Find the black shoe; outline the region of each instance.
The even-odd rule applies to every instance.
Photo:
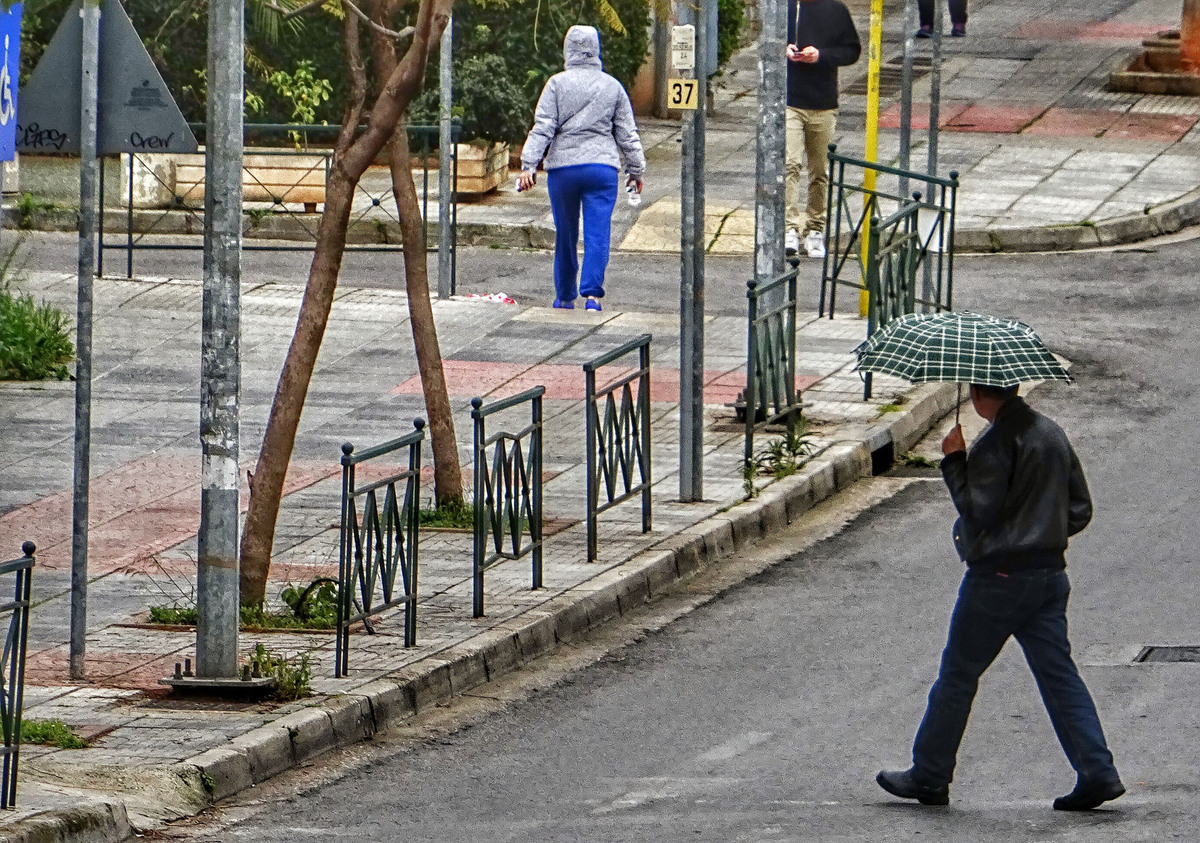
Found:
[[[934,805],[943,806],[949,804],[949,790],[948,785],[933,787],[919,784],[914,780],[911,769],[904,771],[882,771],[877,774],[876,780],[880,787],[889,793],[900,798],[915,799],[924,805]]]
[[[915,32],[914,37],[920,39],[929,39],[933,37],[933,31],[932,26],[923,25]]]
[[[1124,787],[1119,779],[1103,782],[1087,782],[1081,778],[1074,789],[1070,794],[1056,798],[1053,803],[1053,809],[1064,811],[1082,811],[1094,809],[1104,802],[1116,799],[1126,792]]]

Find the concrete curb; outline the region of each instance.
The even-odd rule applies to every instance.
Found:
[[[84,803],[71,807],[34,815],[4,828],[0,833],[0,843],[51,843],[55,841],[71,841],[75,843],[110,843],[129,839],[134,833],[123,804],[119,802],[96,801]]]
[[[955,232],[955,251],[960,254],[1066,251],[1130,244],[1173,233],[1200,223],[1200,188],[1176,199],[1157,206],[1147,206],[1146,212],[1092,222],[1035,227],[960,230]],[[555,232],[552,226],[531,222],[514,225],[496,222],[458,222],[458,244],[465,246],[500,246],[514,248],[554,249]],[[311,239],[311,233],[293,220],[281,219],[251,220],[246,231],[246,239],[270,239],[297,242],[298,246]],[[347,241],[354,244],[400,244],[400,229],[396,222],[366,221],[355,224]],[[29,230],[66,232],[76,230],[77,216],[74,211],[55,210],[35,212]],[[167,224],[155,223],[155,232],[165,234],[201,234],[198,218],[182,212],[166,212],[180,218]],[[114,238],[122,235],[126,218],[124,212],[110,211],[106,213],[106,232]],[[134,228],[137,232],[147,225],[141,218],[158,217],[160,212],[136,211]],[[437,223],[431,221],[428,231],[430,247],[437,244]],[[5,210],[5,228],[15,228],[13,211]]]
[[[352,745],[406,719],[520,667],[662,595],[666,589],[770,533],[780,531],[817,504],[872,473],[872,453],[889,446],[896,455],[908,450],[956,403],[956,388],[950,384],[925,384],[914,389],[903,411],[885,416],[860,439],[834,443],[794,475],[769,484],[754,498],[737,504],[663,540],[629,560],[519,616],[394,673],[285,716],[162,771],[183,791],[183,804],[213,804],[333,749]],[[0,841],[76,841],[116,843],[133,835],[124,804],[101,804],[39,814],[14,826]]]
[[[1064,251],[1130,244],[1173,233],[1200,223],[1200,188],[1176,199],[1157,206],[1147,206],[1145,212],[1100,221],[1058,226],[967,230],[955,232],[955,247],[957,253],[975,253]]]

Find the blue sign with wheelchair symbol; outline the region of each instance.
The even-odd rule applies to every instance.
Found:
[[[2,42],[3,62],[0,66],[0,161],[9,161],[14,158],[17,123],[17,105],[19,70],[19,56],[21,37],[21,21],[22,5],[16,2],[6,10],[0,9],[0,42]]]

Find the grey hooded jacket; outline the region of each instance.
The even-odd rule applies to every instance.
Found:
[[[545,169],[584,164],[604,164],[620,168],[622,155],[629,176],[640,180],[645,170],[645,158],[628,96],[621,84],[602,69],[598,31],[592,26],[575,25],[568,30],[564,42],[564,70],[547,80],[537,105],[534,125],[521,152],[523,170],[534,170],[545,153]]]

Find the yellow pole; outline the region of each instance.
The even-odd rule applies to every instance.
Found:
[[[883,0],[872,0],[871,7],[868,49],[868,82],[864,161],[875,163],[878,159],[878,133],[883,15]],[[862,226],[861,253],[861,266],[865,283],[869,239],[871,228],[871,220],[869,215]],[[863,189],[872,192],[876,187],[876,173],[868,168],[864,174]],[[859,296],[859,316],[865,318],[868,314],[869,297],[865,288]]]

